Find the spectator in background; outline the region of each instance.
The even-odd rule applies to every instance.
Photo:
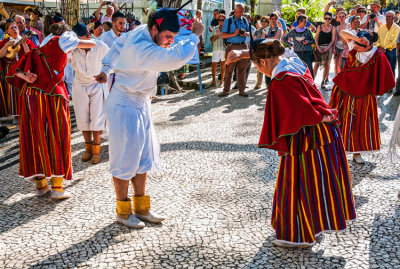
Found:
[[[379,50],[385,54],[390,64],[394,78],[395,76],[396,62],[397,56],[396,54],[397,42],[396,42],[400,32],[400,27],[394,23],[395,13],[392,11],[388,11],[386,14],[386,24],[381,26],[378,31],[378,40],[375,45]]]
[[[354,16],[350,21],[350,27],[349,31],[353,33],[356,36],[360,26],[360,17],[358,16]],[[350,50],[349,46],[348,46],[347,42],[345,42],[344,47],[345,47],[344,51],[342,55],[342,64],[341,69],[343,69],[345,65],[345,63],[348,57]]]
[[[261,22],[262,16],[258,14],[254,16],[254,25],[257,30],[260,28],[261,28]]]
[[[220,14],[226,15],[226,13],[224,9],[220,9]]]
[[[336,28],[336,39],[334,60],[335,62],[335,76],[341,71],[342,67],[342,55],[345,49],[345,44],[346,42],[342,39],[340,35],[340,31],[347,30],[348,26],[346,22],[346,12],[342,11],[338,13],[337,17],[340,24]]]
[[[102,34],[99,39],[100,40],[104,42],[110,48],[115,40],[123,34],[125,33],[126,18],[124,14],[119,11],[118,11],[113,14],[112,19],[112,30],[109,31]]]
[[[313,72],[312,62],[313,54],[312,46],[315,42],[313,35],[310,29],[306,27],[308,17],[302,14],[297,17],[297,22],[298,26],[294,29],[290,30],[283,38],[283,41],[291,47],[293,47],[293,50],[302,61],[305,62],[313,77],[314,77]],[[291,38],[292,42],[289,41]]]
[[[297,21],[297,17],[300,15],[306,15],[306,9],[304,8],[299,8],[297,11],[296,17],[296,21],[292,23],[292,24],[290,29],[294,29],[294,28],[298,27]],[[312,32],[315,32],[316,30],[315,26],[309,21],[308,20],[306,26],[308,29],[309,27]]]
[[[216,87],[216,71],[218,63],[221,62],[221,75],[219,87],[221,87],[223,84],[225,72],[225,47],[223,41],[222,37],[221,39],[222,29],[223,25],[226,18],[224,14],[220,14],[218,18],[218,23],[219,23],[218,27],[214,27],[212,31],[212,35],[210,39],[212,43],[212,81],[210,85],[210,87]]]
[[[103,26],[101,22],[100,21],[96,21],[95,23],[94,21],[94,25],[91,31],[91,39],[96,39],[100,37],[102,35],[103,31]]]
[[[276,12],[274,12],[270,14],[269,19],[269,24],[265,30],[266,34],[266,38],[271,39],[275,39],[280,40],[282,36],[282,30],[278,25],[278,16]]]
[[[250,32],[253,36],[253,38],[256,31],[256,27],[254,25],[253,27],[251,15],[248,13],[246,13],[245,16],[249,24],[249,27],[251,27],[251,31]],[[247,84],[248,78],[250,71],[252,62],[249,58],[248,63],[246,70],[246,87],[248,87]],[[247,37],[246,35],[246,40],[245,42],[248,47],[250,47],[250,35],[248,35]],[[236,88],[238,87],[233,87]]]
[[[282,39],[285,34],[286,36],[287,31],[287,27],[285,22],[281,17],[281,15],[279,11],[275,11],[275,12],[278,16],[278,25],[282,30]]]
[[[350,23],[350,22],[353,17],[358,15],[358,10],[363,7],[359,4],[358,4],[356,5],[355,5],[354,9],[352,9],[349,17],[347,23],[351,24]]]
[[[42,33],[43,31],[43,22],[39,18],[43,16],[41,13],[38,9],[34,9],[30,17],[31,19],[30,25],[31,27],[36,29],[40,32]]]
[[[335,27],[339,26],[340,23],[339,22],[337,19],[337,14],[338,16],[339,12],[344,11],[343,7],[337,6],[335,10],[335,17],[332,19],[331,24],[332,25]],[[325,7],[324,12],[329,12],[329,10],[332,5],[336,5],[336,1],[330,1],[332,2],[328,2],[328,3]]]
[[[233,16],[225,20],[222,30],[221,37],[227,40],[228,45],[226,51],[227,55],[231,50],[237,50],[248,49],[248,48],[245,42],[246,38],[249,34],[249,24],[243,16],[244,10],[244,4],[236,4]],[[224,88],[223,92],[218,95],[221,97],[229,95],[230,91],[232,76],[235,67],[237,67],[237,79],[238,85],[239,95],[246,98],[249,94],[245,93],[246,74],[246,70],[248,62],[248,59],[241,59],[236,63],[232,63],[226,66],[226,75],[224,79]]]
[[[398,24],[399,22],[400,12],[399,11],[395,11],[395,18],[394,23]]]
[[[28,30],[25,25],[26,25],[25,19],[24,17],[20,15],[16,15],[14,18],[14,20],[18,28],[19,32],[20,35],[23,36],[29,33],[31,34],[31,37],[29,38],[35,46],[39,46],[40,44],[38,33],[33,31]]]
[[[263,16],[261,19],[260,24],[261,22],[261,26],[259,29],[258,28],[254,34],[254,38],[257,39],[262,39],[266,38],[266,34],[265,30],[269,24],[269,21],[267,16]],[[254,89],[260,89],[262,85],[262,81],[264,76],[264,74],[257,69],[257,81],[255,86]],[[267,80],[266,83],[267,84],[268,84]]]
[[[365,7],[361,6],[357,11],[357,16],[361,17],[360,18],[360,25],[361,27],[361,22],[366,15],[367,13],[367,11]]]
[[[119,10],[115,3],[110,1],[103,1],[97,9],[94,14],[94,15],[97,21],[98,19],[103,25],[105,21],[110,21],[111,23],[113,16],[113,14]],[[107,6],[106,11],[106,15],[101,15],[101,11],[104,6]]]
[[[53,16],[50,14],[46,14],[44,17],[44,23],[43,34],[43,38],[44,38],[50,34],[50,32],[49,28],[53,23]]]
[[[219,9],[214,9],[213,12],[213,18],[210,25],[209,30],[209,32],[212,32],[213,28],[219,25],[219,21],[218,23],[220,11]]]
[[[127,16],[127,21],[128,25],[127,32],[130,31],[131,31],[137,26],[141,24],[139,20],[138,20],[134,14],[129,13]]]
[[[372,4],[370,5],[371,13],[370,15],[364,16],[361,22],[361,27],[362,29],[366,29],[373,32],[378,33],[379,28],[383,25],[386,24],[385,16],[384,16],[378,13],[381,7],[380,2],[379,0],[374,0]]]
[[[328,81],[329,72],[332,53],[334,51],[336,32],[336,27],[330,24],[333,18],[333,14],[330,12],[324,12],[324,24],[318,26],[315,38],[316,47],[318,56],[315,60],[314,71],[314,77],[316,77],[319,66],[322,65],[324,69],[322,78],[323,78],[321,85],[321,89],[325,89]]]
[[[103,23],[103,28],[104,32],[106,32],[110,31],[113,27],[112,23],[109,21],[107,21]]]

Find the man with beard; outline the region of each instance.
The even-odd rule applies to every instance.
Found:
[[[113,26],[111,30],[107,32],[104,32],[99,38],[99,40],[103,42],[109,47],[111,47],[114,41],[119,37],[125,33],[126,18],[124,14],[122,12],[118,11],[112,15],[112,24]]]
[[[159,146],[151,119],[151,107],[150,98],[156,94],[157,75],[161,72],[166,72],[178,69],[192,58],[197,50],[199,36],[203,33],[204,27],[200,22],[194,22],[192,26],[192,33],[173,46],[175,36],[179,33],[180,26],[177,11],[164,8],[149,15],[148,24],[139,26],[116,40],[102,61],[103,65],[102,71],[96,78],[98,82],[105,83],[111,70],[115,72],[115,82],[106,103],[105,109],[110,128],[109,135],[110,168],[113,178],[116,194],[117,212],[116,221],[129,227],[142,229],[145,225],[141,220],[154,223],[159,223],[165,219],[150,211],[150,197],[145,192],[147,173],[153,170],[160,170]],[[134,194],[132,201],[128,198],[129,180],[133,183]]]

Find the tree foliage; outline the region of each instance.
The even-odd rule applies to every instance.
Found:
[[[288,23],[293,23],[296,19],[296,12],[298,8],[306,8],[306,14],[311,22],[315,22],[323,20],[323,11],[326,1],[312,0],[301,0],[297,1],[289,0],[282,0],[282,6],[281,13],[284,20]]]

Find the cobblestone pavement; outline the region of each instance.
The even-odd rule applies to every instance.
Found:
[[[400,189],[399,164],[386,163],[385,157],[395,115],[400,99],[387,94],[379,98],[379,116],[382,135],[382,151],[363,156],[368,162],[364,165],[355,165],[349,157],[358,218],[349,224],[347,231],[340,233],[325,233],[314,247],[306,249],[282,249],[273,247],[274,232],[270,224],[270,219],[275,180],[279,159],[275,152],[257,147],[264,114],[265,89],[253,90],[255,74],[253,69],[249,81],[249,98],[241,98],[235,91],[229,97],[221,99],[215,95],[222,89],[205,90],[204,96],[197,91],[191,91],[180,94],[158,97],[153,107],[154,122],[162,148],[163,173],[150,175],[148,181],[148,192],[151,196],[153,209],[168,216],[162,225],[148,225],[142,230],[129,229],[115,223],[115,199],[111,177],[108,168],[108,142],[102,144],[102,162],[96,166],[79,161],[84,149],[83,139],[73,120],[72,148],[73,152],[74,180],[65,184],[73,195],[70,199],[53,203],[48,197],[40,198],[33,197],[34,186],[30,183],[17,178],[18,164],[18,134],[16,130],[0,143],[0,268],[235,268],[400,268],[400,204],[396,191]],[[328,99],[330,92],[323,92]]]

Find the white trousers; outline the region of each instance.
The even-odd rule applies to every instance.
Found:
[[[94,83],[87,85],[83,85],[75,80],[73,86],[72,93],[72,97],[74,109],[76,117],[77,125],[78,129],[82,131],[105,131],[105,118],[104,107],[103,84],[98,83]]]
[[[110,171],[114,177],[124,180],[129,180],[137,174],[141,174],[152,171],[161,171],[160,148],[151,118],[151,106],[150,97],[140,98],[131,98],[126,94],[122,92],[121,93],[115,85],[112,90],[106,101],[106,112],[109,129],[109,149]]]

